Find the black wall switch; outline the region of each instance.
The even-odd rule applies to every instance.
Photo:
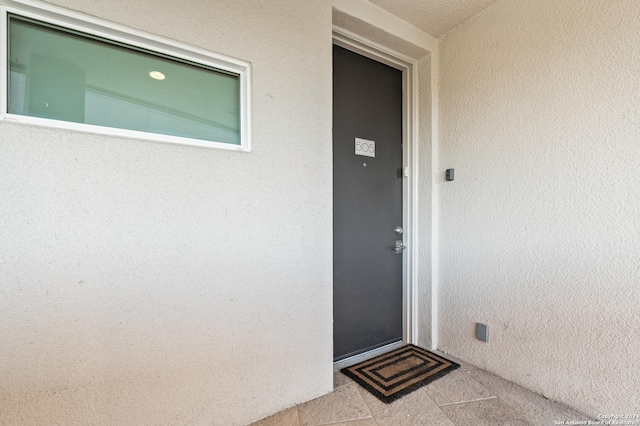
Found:
[[[454,181],[454,169],[447,169],[446,172],[446,180],[449,181]]]

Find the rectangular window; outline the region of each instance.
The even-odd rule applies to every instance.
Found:
[[[84,27],[78,27],[78,19],[70,19],[71,26],[59,21],[59,11],[52,20],[50,10],[39,16],[3,7],[4,32],[3,49],[4,71],[2,113],[3,119],[139,138],[196,145],[248,150],[248,64],[200,51],[191,51],[183,45],[175,46],[155,37],[146,40],[138,34],[128,34],[121,29],[96,25],[95,19]]]

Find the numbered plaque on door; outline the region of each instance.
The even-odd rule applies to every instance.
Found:
[[[355,138],[355,154],[358,155],[370,157],[375,157],[375,141],[368,140],[359,138]]]

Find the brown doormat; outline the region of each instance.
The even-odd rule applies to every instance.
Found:
[[[388,404],[404,396],[458,368],[459,364],[455,363],[426,350],[410,345],[401,348],[341,370],[341,372],[351,378],[383,402]]]

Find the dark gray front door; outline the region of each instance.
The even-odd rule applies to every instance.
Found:
[[[401,71],[334,45],[333,50],[333,110],[334,226],[333,230],[334,254],[334,359],[340,359],[376,348],[402,339],[403,288],[402,284],[403,256],[394,251],[395,242],[403,238],[395,229],[402,226],[402,107],[403,91]],[[356,138],[361,139],[361,154],[373,155],[375,150],[375,157],[356,154]]]

